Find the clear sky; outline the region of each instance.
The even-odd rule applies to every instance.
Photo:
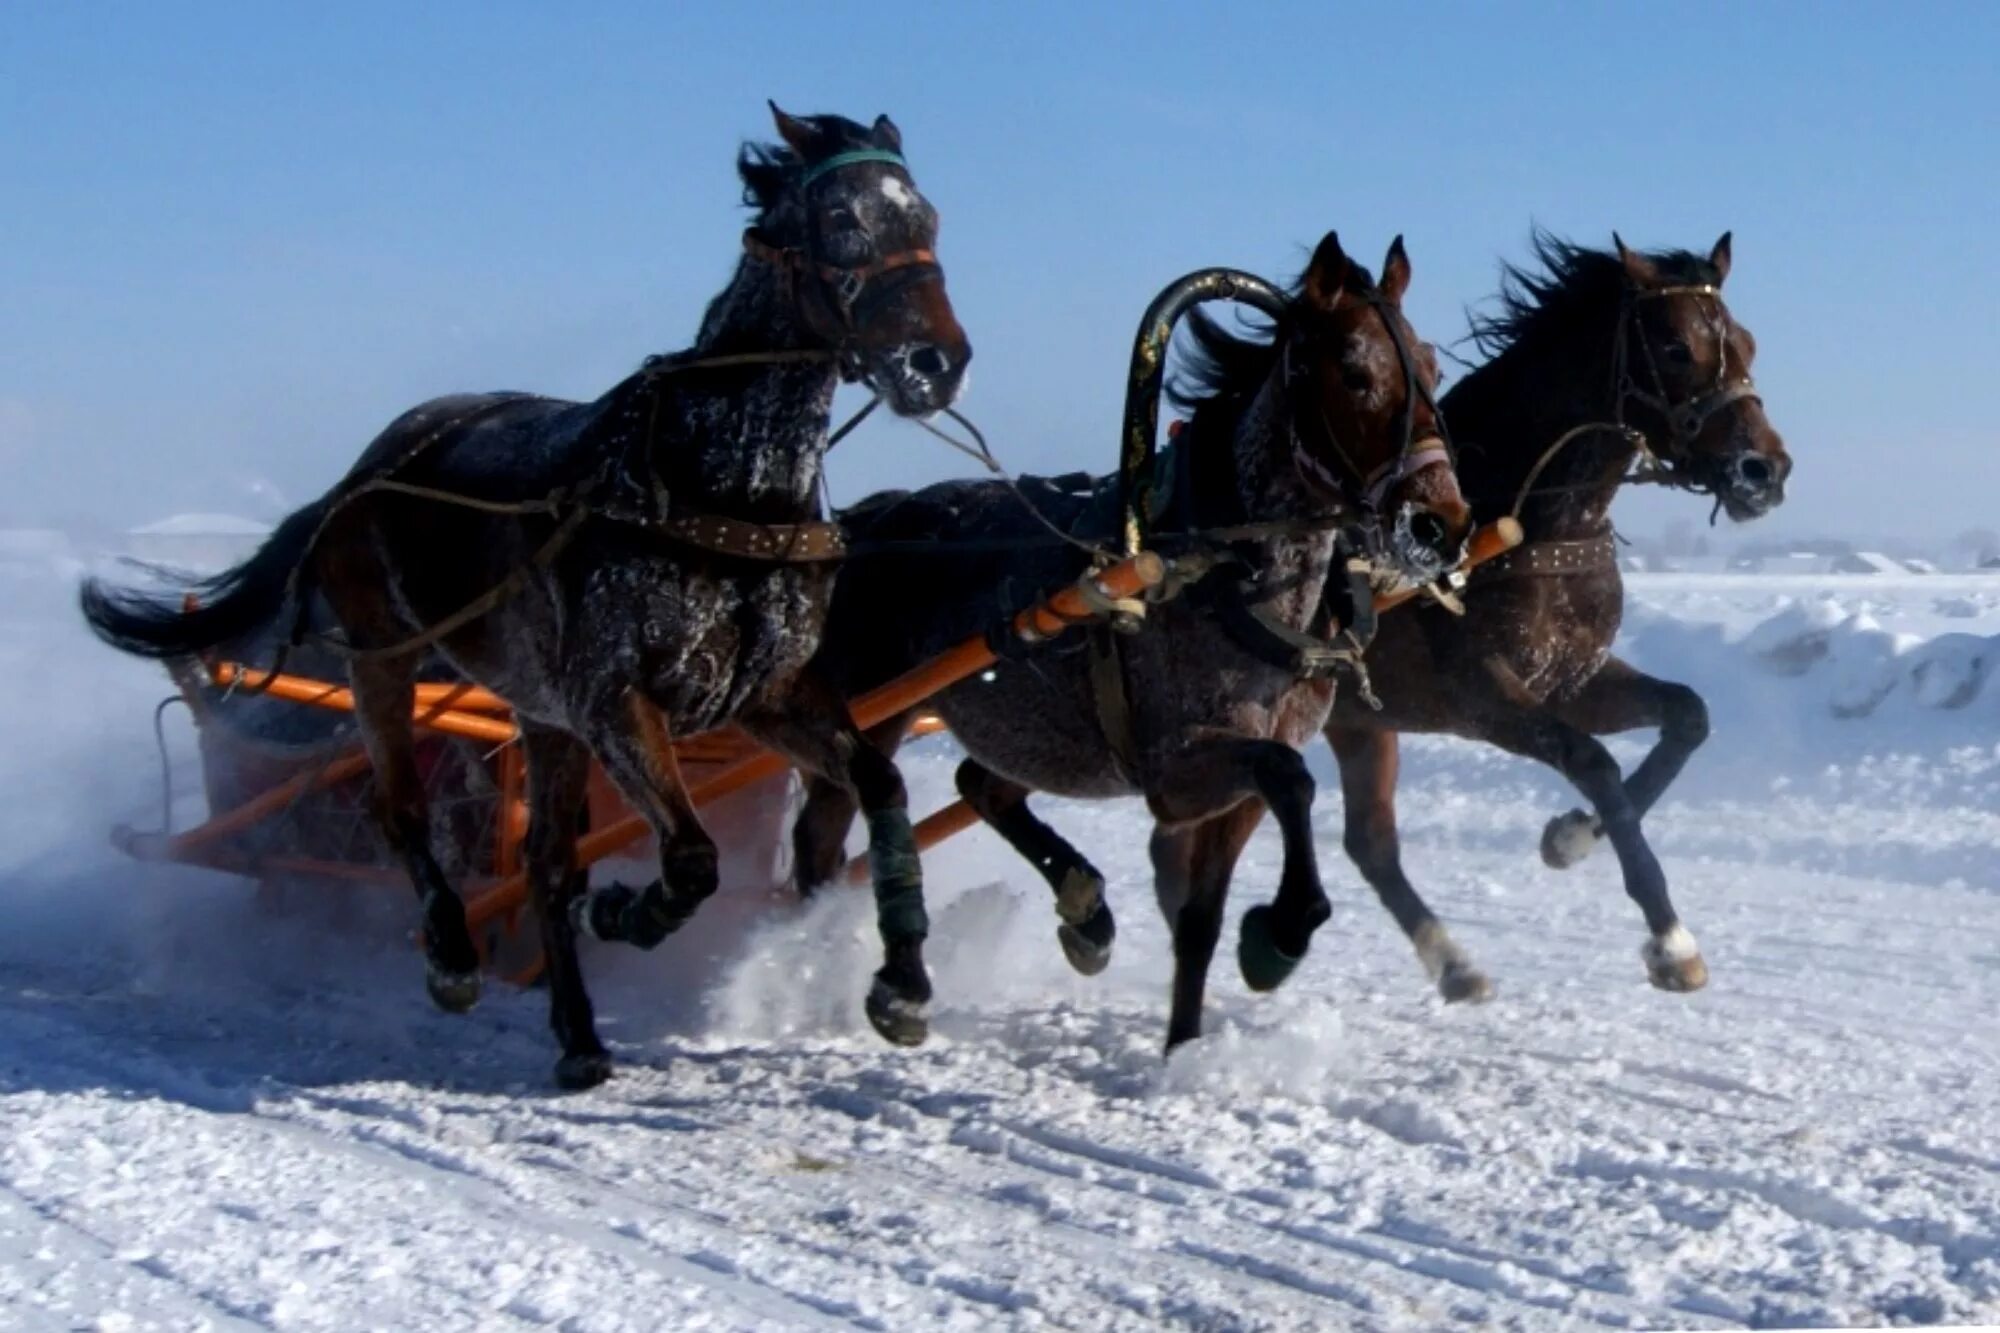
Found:
[[[650,352],[680,347],[735,260],[742,217],[731,162],[740,139],[768,136],[767,95],[792,110],[896,118],[920,184],[945,215],[940,252],[978,356],[965,406],[1016,468],[1111,468],[1129,340],[1144,302],[1181,271],[1222,262],[1288,278],[1329,226],[1372,268],[1400,230],[1415,262],[1410,311],[1420,332],[1448,344],[1536,222],[1588,241],[1702,247],[1735,230],[1731,307],[1757,333],[1766,405],[1798,462],[1790,504],[1751,532],[1940,534],[1993,520],[2000,329],[2000,5],[1831,3],[1623,5],[1039,4],[255,5],[0,5],[0,522],[131,523],[190,508],[270,515],[326,487],[391,416],[447,390],[508,388],[595,397]],[[962,472],[964,463],[910,426],[883,421],[843,445],[832,470],[837,495]],[[1630,496],[1619,518],[1640,531],[1707,508],[1688,497]]]

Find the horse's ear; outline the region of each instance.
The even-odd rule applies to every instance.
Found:
[[[1661,276],[1654,262],[1639,251],[1630,250],[1614,230],[1613,237],[1617,254],[1629,279],[1636,285],[1643,288],[1661,286]]]
[[[1399,305],[1411,279],[1411,265],[1405,249],[1403,238],[1399,233],[1391,243],[1383,264],[1381,281],[1378,285],[1380,292],[1390,303]]]
[[[1330,313],[1337,307],[1342,297],[1350,264],[1335,231],[1329,231],[1316,248],[1302,283],[1304,297],[1319,310]]]
[[[1718,287],[1725,282],[1731,268],[1731,251],[1732,233],[1726,230],[1715,244],[1709,257],[1710,264],[1716,270]]]
[[[781,139],[803,159],[810,161],[821,147],[824,137],[818,126],[808,119],[793,116],[779,108],[774,101],[766,101],[772,114],[776,130]]]
[[[872,127],[871,134],[872,141],[879,147],[891,152],[901,153],[902,141],[899,129],[886,114],[877,117]]]

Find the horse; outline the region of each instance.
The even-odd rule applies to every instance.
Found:
[[[1645,675],[1610,652],[1622,618],[1623,590],[1608,510],[1622,486],[1638,480],[1704,493],[1733,521],[1751,521],[1781,504],[1793,464],[1753,384],[1756,341],[1722,300],[1733,248],[1726,232],[1704,257],[1684,250],[1642,254],[1615,237],[1612,251],[1592,250],[1538,231],[1532,240],[1536,267],[1506,266],[1498,313],[1474,320],[1473,337],[1488,359],[1452,387],[1443,400],[1461,449],[1461,479],[1480,522],[1513,512],[1526,530],[1526,543],[1473,573],[1461,618],[1427,612],[1386,618],[1370,653],[1383,708],[1377,712],[1341,699],[1324,729],[1338,764],[1345,805],[1344,847],[1449,1000],[1483,999],[1492,989],[1416,892],[1401,865],[1395,808],[1399,733],[1445,733],[1490,744],[1554,767],[1592,806],[1552,819],[1541,838],[1542,859],[1555,869],[1575,864],[1601,839],[1609,839],[1649,932],[1641,951],[1650,983],[1671,993],[1698,990],[1709,978],[1699,947],[1671,904],[1664,872],[1642,833],[1641,821],[1709,734],[1708,710],[1693,688]],[[1659,741],[1628,778],[1596,736],[1659,727]]]
[[[1143,795],[1157,824],[1151,845],[1159,898],[1173,928],[1176,963],[1167,1048],[1198,1036],[1207,970],[1220,933],[1230,870],[1266,807],[1283,830],[1285,860],[1275,901],[1252,909],[1239,961],[1252,986],[1270,990],[1287,977],[1328,915],[1309,824],[1314,785],[1299,749],[1320,727],[1335,692],[1331,675],[1299,670],[1300,644],[1333,634],[1322,605],[1350,588],[1347,527],[1402,533],[1386,563],[1419,584],[1437,580],[1470,531],[1431,392],[1438,368],[1401,313],[1412,269],[1400,236],[1389,249],[1378,285],[1329,232],[1265,338],[1245,339],[1196,314],[1192,380],[1175,388],[1192,415],[1175,437],[1171,510],[1184,527],[1160,522],[1148,545],[1185,552],[1175,564],[1221,546],[1222,563],[1178,597],[1149,608],[1134,635],[1095,630],[1081,643],[1043,645],[939,694],[931,702],[967,753],[956,785],[976,814],[1037,868],[1054,892],[1060,945],[1076,970],[1091,974],[1106,966],[1116,931],[1101,872],[1027,807],[1031,791],[1090,799]],[[1018,496],[1000,481],[958,481],[870,498],[845,514],[854,553],[836,589],[816,667],[851,692],[878,684],[1043,589],[1076,577],[1088,558],[1043,530],[1057,513],[1072,531],[1108,531],[1109,480],[1065,505],[1077,488],[1035,483]],[[806,893],[835,877],[854,810],[850,795],[817,779],[794,826],[795,878]],[[892,753],[907,731],[907,715],[873,729],[869,738]]]
[[[922,1041],[930,986],[921,954],[927,924],[904,787],[894,764],[855,733],[841,697],[808,675],[843,543],[821,514],[819,489],[836,385],[861,380],[898,415],[926,417],[954,401],[971,354],[933,252],[938,215],[916,187],[893,122],[792,115],[770,105],[780,144],[744,144],[736,164],[753,217],[730,283],[708,306],[690,351],[655,357],[592,403],[518,393],[447,396],[414,407],[388,426],[331,492],[285,519],[253,558],[179,596],[84,583],[80,605],[93,630],[115,647],[156,659],[195,656],[289,617],[297,640],[315,602],[338,623],[382,831],[419,894],[429,995],[446,1011],[468,1011],[479,997],[479,961],[460,899],[438,864],[412,747],[413,680],[433,647],[453,671],[502,695],[517,716],[529,784],[528,866],[543,939],[560,1087],[585,1089],[611,1074],[577,958],[577,933],[655,948],[717,889],[717,849],[698,821],[673,758],[672,738],[733,722],[795,763],[853,789],[873,830],[885,962],[869,991],[870,1019],[892,1042]],[[590,887],[572,862],[592,757],[657,834],[660,877],[644,887]]]

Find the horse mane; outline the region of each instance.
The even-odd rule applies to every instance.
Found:
[[[1532,264],[1503,263],[1496,311],[1472,314],[1470,335],[1476,349],[1489,360],[1554,331],[1567,334],[1583,328],[1601,334],[1604,313],[1621,299],[1628,281],[1623,263],[1615,253],[1582,246],[1537,226],[1531,233]],[[1670,283],[1718,283],[1721,275],[1706,258],[1684,250],[1646,252],[1646,256]]]
[[[791,179],[806,164],[797,151],[787,145],[745,141],[738,152],[737,169],[743,188],[743,204],[764,215],[777,205]],[[839,115],[826,114],[799,118],[812,124],[836,146],[830,152],[869,147],[873,141],[868,128]]]
[[[1248,333],[1236,333],[1214,317],[1198,309],[1189,312],[1183,321],[1188,337],[1179,352],[1177,369],[1167,385],[1167,399],[1175,409],[1198,415],[1205,406],[1238,408],[1256,393],[1270,373],[1279,351],[1279,323],[1256,320],[1245,321]],[[1374,279],[1367,269],[1350,258],[1343,286],[1372,296],[1376,290]],[[1289,303],[1296,304],[1305,282],[1302,275],[1285,288]]]

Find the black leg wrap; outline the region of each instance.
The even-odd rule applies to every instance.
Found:
[[[913,1046],[922,1043],[928,1036],[927,1006],[932,993],[920,950],[928,932],[920,863],[907,809],[891,808],[870,813],[867,818],[879,930],[885,945],[886,964],[875,975],[864,1006],[870,1022],[880,1035],[895,1045]]]
[[[880,932],[885,941],[923,940],[928,935],[928,919],[923,894],[921,866],[907,809],[898,807],[871,812],[867,817],[871,866]]]
[[[701,900],[667,892],[658,880],[639,890],[623,884],[609,885],[575,901],[585,930],[598,939],[622,942],[650,951],[688,922]]]

